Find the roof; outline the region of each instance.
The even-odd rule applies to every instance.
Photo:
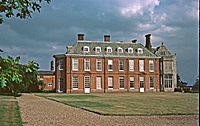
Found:
[[[54,75],[54,71],[37,71],[38,73],[38,75]]]
[[[101,56],[110,57],[114,56],[121,57],[128,57],[126,56],[133,57],[143,57],[158,58],[158,56],[157,56],[151,52],[141,44],[140,43],[126,42],[106,42],[88,41],[77,41],[73,46],[69,46],[69,47],[66,54],[69,55],[80,55],[91,56],[89,55],[97,56]],[[84,52],[83,49],[84,46],[88,46],[90,50],[88,53]],[[95,51],[95,47],[101,47],[101,51],[100,53],[96,53]],[[112,49],[112,53],[107,53],[106,50],[107,47],[111,47]],[[118,53],[117,50],[118,47],[121,47],[123,49],[123,53]],[[138,54],[137,50],[139,49],[137,48],[141,48],[143,50],[143,54]],[[128,53],[127,49],[131,47],[132,49],[133,47],[133,53]]]
[[[171,56],[172,55],[168,48],[162,43],[159,47],[157,47],[155,54],[158,56]]]

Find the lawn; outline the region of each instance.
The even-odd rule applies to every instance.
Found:
[[[50,94],[40,93],[42,94],[37,94],[37,95],[61,102],[67,105],[84,109],[93,112],[104,115],[195,115],[199,114],[199,107],[198,103],[199,99],[199,94],[197,93],[115,93],[93,94],[54,94],[48,93]]]
[[[11,96],[8,96],[0,95],[0,126],[22,126],[22,122],[20,113],[18,103],[15,97]]]

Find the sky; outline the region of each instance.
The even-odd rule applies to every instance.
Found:
[[[34,60],[40,64],[40,70],[50,70],[50,61],[53,60],[53,55],[58,54],[62,54],[66,52],[66,46],[72,45],[76,42],[77,34],[80,33],[85,33],[85,40],[98,41],[102,41],[104,35],[108,34],[111,35],[111,41],[129,41],[136,39],[145,46],[145,34],[151,33],[151,38],[152,46],[155,47],[161,46],[162,41],[173,54],[176,53],[177,59],[177,72],[180,76],[182,80],[187,82],[191,86],[199,76],[199,19],[198,0],[61,0],[52,0],[51,4],[42,3],[41,13],[35,12],[32,17],[25,20],[14,18],[5,19],[3,24],[0,24],[0,48],[4,50],[3,56],[9,55],[16,56],[21,56],[21,63],[25,63],[29,60]]]

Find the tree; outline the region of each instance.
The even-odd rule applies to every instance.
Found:
[[[182,88],[186,86],[187,84],[187,82],[183,82],[181,79],[179,74],[177,74],[177,86],[178,88]]]
[[[26,17],[31,17],[31,14],[35,11],[36,11],[40,12],[41,6],[41,2],[44,1],[48,3],[49,4],[51,0],[33,0],[35,1],[31,0],[2,0],[0,3],[0,25],[3,21],[3,15],[4,15],[8,18],[12,17],[13,16],[23,19],[28,18]]]
[[[196,79],[196,81],[193,86],[193,91],[195,92],[199,92],[199,79]]]
[[[19,63],[20,59],[20,57],[16,57],[15,59],[10,56],[9,56],[6,58],[0,57],[0,88],[4,88],[4,87],[8,88],[11,94],[15,96],[17,96],[18,92],[24,91],[31,83],[32,85],[36,77],[37,73],[37,71],[39,67],[38,63],[37,63],[33,61],[28,61],[28,63],[24,65]]]

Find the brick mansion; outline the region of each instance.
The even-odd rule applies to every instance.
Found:
[[[52,56],[55,58],[55,71],[52,70],[50,75],[54,79],[44,83],[46,83],[46,90],[53,90],[57,92],[76,93],[108,92],[151,92],[170,91],[174,91],[177,85],[176,76],[176,54],[172,54],[163,43],[157,48],[152,48],[151,41],[151,34],[145,35],[146,39],[146,43],[145,46],[135,40],[128,42],[112,42],[110,35],[105,35],[103,41],[86,41],[84,35],[85,34],[77,34],[77,42],[71,46],[67,46],[66,53],[56,55]],[[45,80],[45,71],[39,72],[38,79]],[[47,70],[46,73],[50,73]]]

